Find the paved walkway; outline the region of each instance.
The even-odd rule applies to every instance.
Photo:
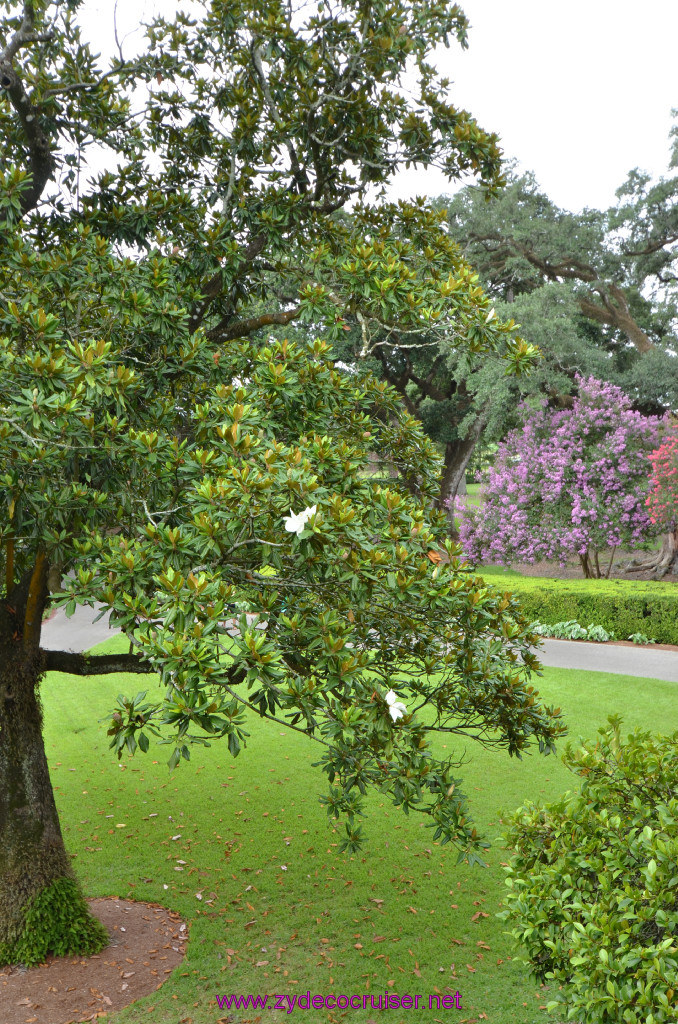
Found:
[[[619,645],[543,638],[542,645],[537,651],[539,658],[545,666],[589,670],[659,679],[678,683],[678,651],[654,650],[652,646],[623,646]]]
[[[84,605],[77,605],[73,615],[68,619],[63,608],[57,610],[55,615],[42,625],[41,648],[48,650],[57,650],[83,652],[120,632],[119,629],[110,629],[108,612],[97,622],[93,621],[100,612],[101,607],[94,609]]]
[[[678,651],[655,650],[651,647],[631,647],[544,638],[537,652],[541,661],[545,666],[608,672],[678,682]],[[44,649],[83,651],[105,640],[119,631],[110,629],[107,614],[94,624],[98,610],[78,605],[72,618],[67,618],[63,609],[58,610],[55,616],[43,625],[41,644]]]

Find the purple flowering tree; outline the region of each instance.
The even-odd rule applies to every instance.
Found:
[[[537,410],[524,406],[524,425],[508,434],[498,451],[496,462],[484,479],[480,507],[465,507],[458,498],[454,507],[460,517],[460,540],[466,557],[473,562],[509,564],[515,560],[534,562],[540,559],[557,559],[562,565],[574,552],[578,555],[586,578],[600,578],[599,550],[608,546],[614,549],[605,575],[609,575],[616,547],[631,547],[660,532],[661,528],[651,522],[645,502],[649,489],[649,454],[657,447],[664,428],[664,420],[634,412],[626,395],[616,386],[590,378],[578,378],[579,394],[570,410],[552,411],[544,404]]]

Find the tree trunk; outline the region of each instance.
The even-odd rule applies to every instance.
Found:
[[[440,495],[436,503],[436,507],[446,512],[450,525],[450,535],[456,539],[458,535],[454,523],[454,509],[446,505],[447,501],[452,501],[460,490],[462,483],[465,479],[466,469],[475,448],[489,419],[489,402],[481,410],[465,437],[448,442],[445,447],[443,471],[441,477]]]
[[[644,556],[634,559],[624,567],[626,572],[651,572],[655,579],[659,579],[670,573],[678,575],[678,527],[674,530],[666,533],[662,536],[662,545],[659,551],[651,552]]]
[[[45,656],[38,646],[40,619],[36,630],[26,628],[36,607],[29,594],[26,612],[18,629],[16,610],[7,602],[0,602],[0,964],[39,963],[50,953],[61,955],[92,953],[104,947],[109,939],[100,923],[91,917],[77,883],[63,841],[42,736],[42,715],[38,692]],[[44,602],[38,601],[40,614]]]
[[[579,553],[579,558],[585,578],[589,579],[598,578],[588,549],[584,554]],[[598,571],[598,577],[600,574]]]

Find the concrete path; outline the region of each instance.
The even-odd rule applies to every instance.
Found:
[[[77,605],[73,615],[68,619],[63,608],[57,610],[56,614],[46,622],[43,623],[41,637],[41,648],[48,650],[59,650],[77,652],[83,652],[120,632],[119,629],[112,630],[109,625],[109,613],[107,612],[98,622],[94,622],[102,606],[94,609],[83,605]]]
[[[678,651],[653,650],[652,646],[620,646],[609,644],[543,638],[542,643],[536,652],[543,664],[552,667],[599,671],[658,679],[674,682],[678,682]]]
[[[545,666],[607,672],[678,682],[678,651],[655,650],[651,647],[632,647],[544,638],[536,653]],[[107,613],[96,623],[92,623],[99,610],[78,605],[72,618],[67,618],[63,609],[58,610],[55,616],[43,625],[41,645],[44,649],[83,651],[120,632],[109,628]]]

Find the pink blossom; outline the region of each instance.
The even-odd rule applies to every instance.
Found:
[[[556,559],[564,564],[569,555],[621,544],[631,547],[659,532],[659,521],[666,522],[666,496],[670,492],[670,507],[675,518],[678,490],[678,437],[658,448],[667,427],[666,418],[646,417],[632,409],[629,398],[615,385],[577,377],[579,392],[572,409],[553,412],[544,405],[535,411],[523,405],[524,426],[509,433],[498,449],[495,464],[483,480],[481,507],[455,505],[460,521],[460,541],[470,561],[508,564],[514,560],[532,562],[542,559]],[[647,474],[651,452],[657,481],[661,476],[662,486],[650,491],[652,484]]]

